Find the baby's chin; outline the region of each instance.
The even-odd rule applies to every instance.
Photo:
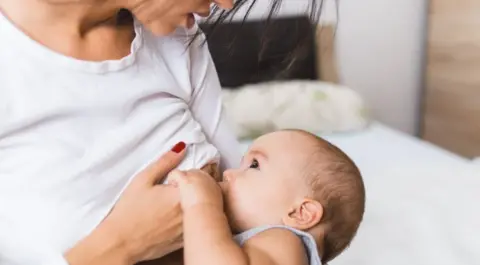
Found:
[[[242,232],[243,232],[243,230],[239,228],[238,224],[237,223],[235,218],[229,214],[228,215],[228,211],[226,211],[226,216],[231,230],[232,234],[238,234]]]
[[[218,183],[222,191],[223,195],[224,207],[224,211],[233,234],[235,234],[241,232],[236,223],[235,213],[233,212],[233,208],[231,203],[231,199],[228,195],[228,183],[224,182],[220,182]]]

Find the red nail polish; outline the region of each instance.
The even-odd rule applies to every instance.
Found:
[[[170,150],[176,153],[180,153],[181,152],[185,149],[186,145],[184,142],[180,142],[178,143]]]

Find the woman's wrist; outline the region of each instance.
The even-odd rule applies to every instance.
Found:
[[[107,264],[116,265],[129,265],[133,264],[130,253],[128,252],[128,248],[125,242],[117,235],[108,229],[108,226],[104,223],[103,223],[98,227],[88,236],[78,243],[64,255],[69,265],[103,265]]]

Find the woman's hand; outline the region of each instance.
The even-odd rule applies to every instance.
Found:
[[[215,207],[221,210],[223,209],[223,199],[220,187],[216,181],[207,173],[201,170],[180,171],[176,170],[170,174],[169,180],[171,181],[171,185],[179,188],[181,205],[183,210],[199,205],[207,205]]]
[[[180,143],[133,179],[111,212],[101,224],[88,236],[65,255],[70,265],[123,264],[133,264],[141,261],[155,259],[166,255],[182,247],[182,212],[178,192],[175,187],[166,185],[157,185],[166,175],[177,166],[184,157],[185,150],[185,143]]]
[[[173,32],[179,26],[190,28],[194,25],[195,21],[193,14],[196,14],[204,17],[209,15],[211,3],[214,3],[221,8],[228,9],[233,7],[233,0],[129,0],[128,2],[130,6],[125,7],[130,10],[141,23],[153,33],[157,35],[166,35]]]

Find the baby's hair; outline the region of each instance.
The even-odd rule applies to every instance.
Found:
[[[320,202],[324,208],[321,224],[326,227],[323,245],[322,263],[327,263],[336,257],[346,249],[354,237],[363,218],[365,207],[365,187],[359,170],[353,161],[342,151],[339,148],[317,136],[302,130],[291,130],[302,134],[312,139],[314,152],[310,157],[307,167],[306,172],[310,172],[306,175],[307,185],[312,188],[312,198]]]

